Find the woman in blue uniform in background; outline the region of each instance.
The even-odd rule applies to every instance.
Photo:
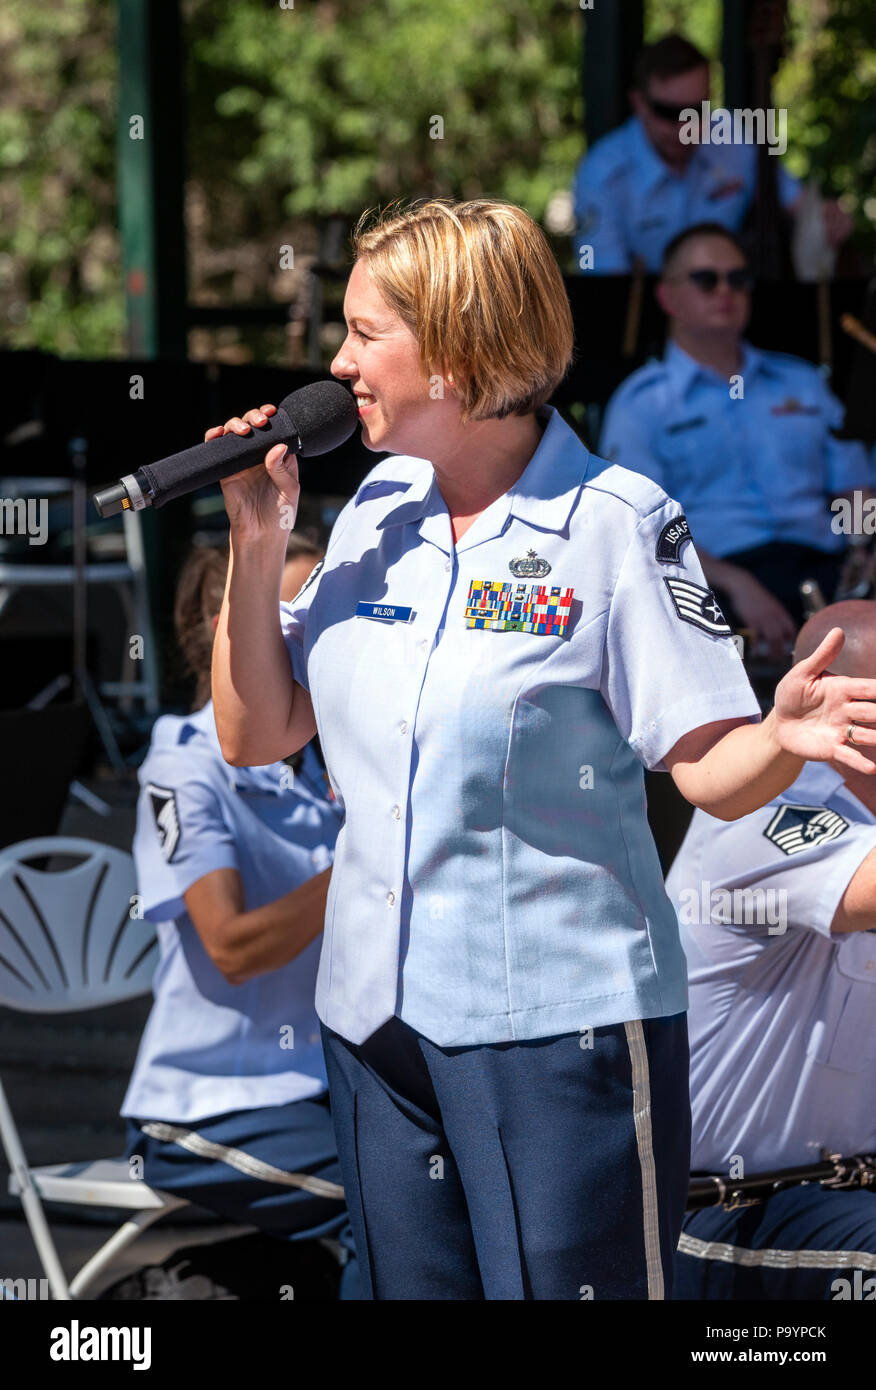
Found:
[[[149,1184],[288,1242],[325,1238],[338,1241],[345,1263],[340,1297],[357,1298],[355,1261],[332,1125],[314,992],[327,886],[340,817],[313,742],[285,760],[263,767],[230,767],[221,756],[210,697],[210,653],[227,572],[228,552],[206,547],[193,550],[180,575],[174,614],[179,647],[198,681],[194,709],[188,717],[164,716],[154,726],[149,752],[138,773],[141,788],[133,850],[143,915],[157,924],[161,954],[153,985],[155,997],[121,1112],[128,1120],[128,1155],[142,1159],[140,1174]],[[306,542],[291,537],[280,592],[293,597],[321,552]]]
[[[323,564],[293,602],[278,606],[288,510],[299,503],[297,463],[282,445],[222,485],[231,525],[231,565],[213,652],[213,691],[220,744],[230,763],[262,764],[319,733],[332,786],[344,813],[330,887],[317,990],[343,1178],[367,1297],[382,1299],[627,1299],[668,1297],[690,1173],[686,967],[645,811],[643,767],[667,771],[690,802],[728,820],[762,805],[796,778],[806,759],[833,759],[872,772],[874,729],[876,683],[822,675],[843,642],[838,628],[779,684],[774,710],[763,720],[726,622],[707,585],[680,507],[650,480],[592,456],[548,401],[572,358],[572,321],[562,279],[543,233],[519,208],[481,199],[460,205],[434,201],[359,229],[344,307],[348,334],[331,367],[355,392],[365,445],[393,455],[378,462],[336,520]],[[264,405],[207,432],[207,438],[258,428],[275,407]]]

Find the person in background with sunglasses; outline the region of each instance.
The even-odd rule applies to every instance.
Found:
[[[845,538],[831,529],[830,499],[859,490],[869,499],[872,470],[863,444],[833,436],[843,419],[843,409],[814,365],[797,357],[754,349],[742,336],[750,315],[751,279],[744,252],[734,235],[715,222],[692,227],[673,238],[666,250],[656,295],[670,322],[669,340],[662,360],[647,363],[624,381],[608,403],[600,440],[600,455],[651,478],[682,505],[706,575],[731,625],[753,629],[756,644],[778,663],[786,659],[804,616],[799,586],[804,578],[816,579],[828,603],[832,600],[842,562]]]
[[[757,146],[752,144],[683,143],[679,135],[684,127],[680,112],[691,107],[700,112],[710,93],[709,62],[700,50],[678,34],[670,34],[639,52],[630,99],[633,114],[626,122],[596,142],[579,165],[575,181],[576,259],[579,270],[601,275],[624,274],[639,260],[650,273],[659,271],[662,252],[671,238],[688,226],[708,219],[738,232],[752,201],[756,186]],[[824,202],[826,234],[831,245],[839,245],[852,232],[852,219],[834,202]],[[777,171],[780,203],[793,214],[801,195],[799,183],[781,165]],[[592,259],[582,254],[584,246],[592,248]]]

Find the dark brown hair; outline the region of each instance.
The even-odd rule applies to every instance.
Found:
[[[665,248],[662,257],[661,276],[665,277],[683,247],[691,241],[704,237],[715,237],[722,238],[733,246],[747,262],[748,256],[744,246],[737,235],[722,224],[715,222],[702,222],[685,227],[671,239]]]
[[[639,92],[646,93],[652,77],[665,78],[677,76],[704,66],[708,66],[708,60],[698,48],[679,34],[669,34],[652,44],[641,49],[636,58],[634,69],[634,86]]]
[[[227,544],[216,545],[202,544],[193,547],[182,566],[177,583],[174,608],[174,624],[177,640],[186,668],[196,678],[196,690],[192,710],[201,709],[210,697],[213,638],[212,618],[220,612],[224,594],[230,555]],[[285,563],[301,555],[312,556],[314,563],[324,554],[322,548],[302,534],[294,532],[289,537]]]

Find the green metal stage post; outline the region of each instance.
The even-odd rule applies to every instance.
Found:
[[[130,358],[186,360],[187,299],[184,209],[184,160],[185,130],[181,26],[179,0],[118,0],[119,86],[117,148],[120,223],[127,318],[127,347]],[[176,574],[191,533],[191,510],[187,499],[179,499],[159,514],[147,508],[142,514],[149,589],[159,673],[165,670],[164,654],[173,638],[171,618]],[[149,410],[149,367],[144,368],[143,410]],[[193,443],[203,422],[193,420]]]

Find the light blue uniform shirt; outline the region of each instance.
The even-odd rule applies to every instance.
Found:
[[[626,122],[597,141],[580,163],[575,178],[576,258],[580,266],[581,245],[593,247],[593,273],[605,275],[629,273],[637,256],[642,258],[648,271],[659,271],[663,250],[671,239],[684,228],[700,222],[717,222],[734,232],[740,229],[755,192],[757,173],[757,147],[753,144],[697,144],[685,170],[675,174],[652,146],[639,119],[632,115]],[[784,207],[794,202],[799,192],[799,183],[779,165],[779,198]]]
[[[161,956],[152,987],[155,996],[121,1114],[184,1123],[237,1110],[279,1105],[325,1093],[327,1085],[314,997],[320,938],[316,938],[289,964],[237,986],[231,985],[210,959],[185,908],[183,894],[200,878],[218,868],[236,868],[242,879],[246,911],[280,898],[331,865],[340,818],[313,747],[307,747],[298,774],[282,761],[265,767],[233,768],[221,756],[211,700],[199,711],[184,717],[164,716],[156,721],[148,755],[138,771],[140,791],[133,851],[144,916],[157,924]]]
[[[441,1046],[545,1037],[580,1028],[673,1013],[686,1008],[685,962],[645,813],[642,767],[661,768],[663,756],[689,729],[732,716],[759,718],[759,707],[691,544],[672,531],[681,509],[650,481],[590,455],[559,414],[548,408],[542,441],[516,484],[482,512],[457,543],[430,462],[394,456],[375,465],[335,523],[322,570],[280,613],[295,677],[311,694],[331,783],[346,814],[336,849],[317,990],[317,1011],[331,1029],[358,1043],[395,1014]],[[509,585],[512,604],[519,584],[574,590],[565,634],[468,626],[466,608],[474,581]],[[356,615],[360,601],[393,609],[395,619]]]
[[[741,1155],[747,1173],[817,1161],[822,1146],[846,1155],[876,1150],[876,931],[830,934],[831,922],[850,880],[876,844],[876,819],[829,766],[810,762],[793,785],[767,806],[734,822],[722,822],[698,810],[667,878],[667,889],[677,909],[689,970],[693,1168],[727,1174],[732,1157]]]
[[[800,359],[742,345],[742,397],[734,400],[728,380],[700,364],[670,339],[663,360],[648,363],[624,381],[609,401],[600,438],[600,452],[623,466],[650,477],[683,505],[696,544],[718,557],[777,540],[813,546],[829,553],[843,549],[848,539],[831,529],[830,499],[847,490],[871,485],[871,469],[862,443],[836,440],[830,432],[842,424],[844,409],[813,365]]]

